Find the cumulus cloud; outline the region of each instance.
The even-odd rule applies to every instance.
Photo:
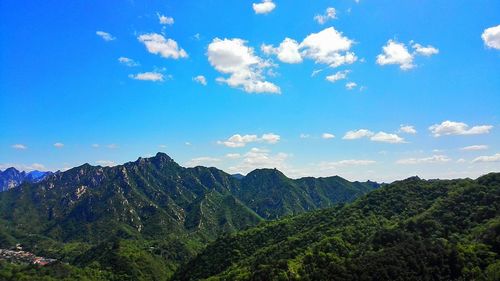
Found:
[[[452,160],[448,157],[444,155],[434,155],[430,157],[418,158],[413,158],[401,159],[396,162],[398,164],[418,164],[437,163],[445,163],[450,161]]]
[[[215,166],[215,164],[221,161],[219,158],[209,157],[198,157],[192,159],[187,162],[186,161],[186,166],[190,167],[199,166]]]
[[[159,82],[164,81],[164,76],[162,73],[156,72],[145,72],[143,73],[138,73],[134,75],[132,74],[129,75],[129,78],[137,80],[148,81]]]
[[[310,33],[300,44],[292,38],[285,38],[277,48],[272,45],[262,44],[261,51],[268,55],[273,54],[277,56],[280,61],[287,63],[299,63],[306,59],[310,59],[319,64],[325,64],[333,68],[343,65],[354,63],[357,59],[355,53],[350,50],[354,42],[333,27],[329,27],[317,33]],[[313,76],[321,71],[316,71],[311,75]]]
[[[486,145],[470,145],[472,146],[467,146],[460,148],[460,150],[465,151],[471,151],[484,150],[488,149],[488,146]]]
[[[329,20],[332,19],[336,19],[336,9],[332,7],[328,7],[324,13],[325,14],[319,14],[314,17],[314,20],[321,25],[325,23]]]
[[[476,158],[472,161],[473,163],[486,162],[500,162],[500,153],[496,153],[496,154],[489,156],[480,156]]]
[[[11,146],[13,149],[20,150],[26,150],[27,148],[27,146],[23,144],[15,144]]]
[[[351,64],[355,62],[357,58],[354,52],[349,52],[354,42],[335,29],[334,27],[329,27],[317,33],[312,33],[305,38],[300,45],[301,53],[302,56],[313,60],[317,63],[326,64],[332,67],[337,67],[346,64]]]
[[[394,134],[383,132],[381,131],[376,134],[372,136],[371,136],[370,140],[378,142],[395,143],[405,143],[405,140],[401,137],[396,134]]]
[[[280,88],[274,84],[265,80],[263,71],[273,66],[270,62],[264,60],[254,54],[253,48],[246,46],[246,41],[238,38],[232,39],[223,39],[215,38],[208,46],[207,56],[210,63],[216,70],[224,74],[228,74],[229,78],[218,77],[217,81],[224,83],[232,87],[240,88],[249,93],[267,93],[280,94]]]
[[[261,138],[261,140],[267,143],[274,144],[279,142],[280,138],[280,136],[276,134],[270,133],[266,134],[263,134]]]
[[[481,36],[482,39],[487,47],[496,49],[500,50],[500,24],[496,26],[485,29]]]
[[[343,137],[344,140],[351,140],[358,139],[362,138],[369,137],[373,136],[375,134],[373,132],[366,129],[358,129],[360,130],[352,131],[348,131]]]
[[[138,66],[140,64],[136,62],[133,59],[125,57],[119,57],[118,59],[119,63],[123,64],[130,67]]]
[[[439,53],[439,50],[434,47],[430,45],[426,46],[422,46],[421,44],[416,43],[411,46],[414,48],[416,54],[422,55],[425,56],[431,56]]]
[[[377,56],[376,60],[377,64],[382,65],[389,65],[393,64],[398,65],[403,70],[409,70],[415,67],[414,60],[416,55],[427,56],[431,56],[439,53],[439,50],[434,47],[430,45],[425,47],[420,44],[415,43],[411,46],[414,50],[410,53],[406,45],[391,39],[387,43],[386,45],[382,47],[382,53]]]
[[[485,134],[489,133],[493,126],[489,125],[481,125],[470,127],[466,124],[462,122],[455,122],[447,120],[439,124],[435,124],[429,127],[429,131],[430,130],[434,137],[438,137],[446,135],[470,135]]]
[[[253,148],[243,155],[241,162],[234,166],[229,167],[229,171],[233,173],[241,173],[245,174],[255,169],[260,168],[271,168],[284,169],[287,167],[286,163],[286,159],[288,159],[289,155],[285,153],[279,152],[281,153],[272,154],[269,150],[257,148]]]
[[[407,125],[401,125],[399,131],[400,132],[408,134],[416,134],[417,132],[415,128],[413,127],[415,126]]]
[[[302,139],[306,139],[312,137],[308,134],[302,133],[298,136]]]
[[[96,31],[96,35],[97,35],[103,39],[105,41],[111,41],[117,39],[114,37],[109,33],[102,31]]]
[[[107,167],[115,166],[117,165],[114,161],[108,160],[98,160],[94,162],[96,163],[96,164],[100,166]]]
[[[217,141],[217,143],[223,145],[227,147],[235,148],[242,147],[246,146],[246,144],[254,142],[263,142],[271,144],[275,144],[279,142],[280,138],[280,136],[276,134],[272,133],[266,133],[268,134],[263,134],[260,138],[256,135],[244,135],[236,134],[223,141]]]
[[[174,18],[159,14],[158,12],[157,14],[159,21],[159,23],[163,25],[173,25],[174,23]]]
[[[276,8],[276,4],[271,1],[273,0],[264,0],[260,3],[253,3],[252,7],[253,7],[254,12],[257,14],[267,14],[274,10]]]
[[[195,77],[194,76],[193,81],[194,81],[204,86],[208,85],[207,84],[207,81],[205,77],[206,76],[200,75],[199,75]]]
[[[382,131],[379,131],[379,132],[375,134],[375,133],[369,130],[365,129],[358,129],[360,130],[352,131],[348,131],[343,137],[344,140],[352,140],[364,138],[368,138],[372,141],[378,142],[395,143],[405,143],[405,139],[401,137],[396,134],[387,133]]]
[[[59,142],[57,142],[52,145],[56,148],[60,148],[64,147],[64,144]]]
[[[268,55],[272,54],[276,55],[279,60],[285,63],[289,63],[291,64],[298,63],[302,62],[302,58],[299,49],[299,43],[294,40],[289,38],[285,38],[281,44],[276,48],[271,45],[261,44],[261,51]]]
[[[350,70],[342,70],[344,71],[339,71],[332,75],[326,76],[326,80],[333,83],[340,80],[346,79],[348,74],[350,73]]]
[[[380,65],[399,64],[401,69],[406,70],[410,69],[414,67],[413,60],[414,58],[412,54],[410,54],[407,48],[404,43],[400,43],[392,40],[389,40],[386,45],[382,47],[383,53],[378,55],[376,62]]]
[[[157,54],[165,58],[171,58],[176,59],[189,57],[186,51],[178,46],[177,42],[172,39],[163,37],[163,35],[155,33],[150,33],[148,34],[143,34],[138,37],[138,40],[143,43],[144,43],[148,51],[153,54]]]
[[[357,83],[353,82],[347,82],[345,86],[347,90],[352,90],[357,87]]]
[[[331,139],[335,138],[335,135],[334,135],[330,133],[323,133],[322,136],[323,139]]]

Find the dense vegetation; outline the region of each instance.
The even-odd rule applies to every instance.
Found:
[[[136,161],[113,167],[96,167],[86,164],[61,173],[52,174],[39,183],[25,183],[18,187],[0,194],[0,248],[9,248],[20,242],[25,249],[38,255],[58,259],[61,263],[38,269],[32,266],[1,264],[3,279],[19,280],[22,275],[33,277],[34,273],[42,274],[45,281],[51,278],[73,280],[77,275],[86,280],[166,280],[178,269],[179,265],[191,259],[219,235],[231,233],[256,225],[266,220],[300,214],[307,211],[330,207],[338,203],[349,202],[379,186],[374,182],[350,182],[338,177],[291,180],[275,169],[264,169],[256,170],[244,177],[235,177],[215,168],[183,168],[165,154],[161,153],[151,158],[141,158]]]
[[[350,204],[262,224],[254,228],[220,238],[182,268],[175,275],[175,280],[198,280],[202,279],[217,280],[500,280],[500,174],[490,174],[475,180],[423,180],[412,178],[394,183],[374,191]]]

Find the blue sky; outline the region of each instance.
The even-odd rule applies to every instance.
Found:
[[[17,1],[7,0],[0,2],[0,117],[3,121],[0,133],[0,170],[12,165],[21,169],[63,170],[86,163],[97,165],[114,165],[164,151],[181,164],[215,166],[232,173],[245,173],[258,167],[277,167],[291,177],[340,175],[349,179],[389,181],[415,175],[430,178],[475,177],[500,168],[500,1],[278,1]]]

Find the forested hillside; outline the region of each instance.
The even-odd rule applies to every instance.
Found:
[[[416,177],[394,183],[374,191],[350,204],[308,213],[294,217],[266,223],[254,228],[221,238],[211,244],[198,256],[182,268],[175,276],[175,280],[199,280],[203,279],[218,280],[500,280],[500,173],[486,175],[476,180],[422,180]]]
[[[232,233],[255,225],[266,220],[299,214],[312,210],[330,207],[338,203],[348,202],[378,187],[374,182],[350,182],[339,177],[323,178],[290,179],[274,168],[257,170],[244,177],[237,178],[215,168],[198,167],[192,168],[181,167],[165,154],[159,153],[153,158],[140,158],[136,161],[113,167],[92,166],[87,164],[59,173],[51,175],[39,183],[25,183],[15,189],[0,194],[0,248],[10,248],[20,243],[25,249],[44,257],[55,258],[70,265],[59,265],[57,271],[72,270],[74,266],[87,270],[94,269],[108,272],[119,279],[148,280],[154,276],[159,280],[167,280],[180,264],[187,262],[207,244],[222,234]]]

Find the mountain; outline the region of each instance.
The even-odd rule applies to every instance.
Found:
[[[290,218],[270,222],[221,238],[210,244],[196,257],[182,267],[174,276],[173,280],[387,280],[500,280],[500,173],[492,173],[473,180],[422,180],[416,177],[386,185],[359,198],[352,203],[303,214]]]
[[[29,250],[41,256],[52,257],[84,267],[97,262],[104,268],[111,268],[123,275],[138,277],[156,272],[165,278],[173,273],[178,265],[193,257],[208,242],[212,241],[222,234],[235,232],[258,224],[266,220],[293,215],[350,201],[378,187],[377,183],[352,183],[337,177],[316,179],[312,178],[291,180],[275,169],[259,169],[240,179],[217,169],[203,167],[185,168],[180,166],[165,153],[158,153],[154,158],[140,158],[136,161],[113,167],[92,166],[87,164],[62,172],[50,175],[38,183],[23,183],[17,188],[0,194],[0,247],[8,247],[20,242]],[[139,273],[129,271],[137,269],[139,260],[156,260],[154,267],[140,267]]]
[[[19,171],[12,167],[0,172],[0,191],[5,191],[16,187],[25,182],[35,183],[40,181],[44,179],[44,178],[49,175],[53,173],[49,172],[44,172],[35,170],[27,173],[23,171]]]

